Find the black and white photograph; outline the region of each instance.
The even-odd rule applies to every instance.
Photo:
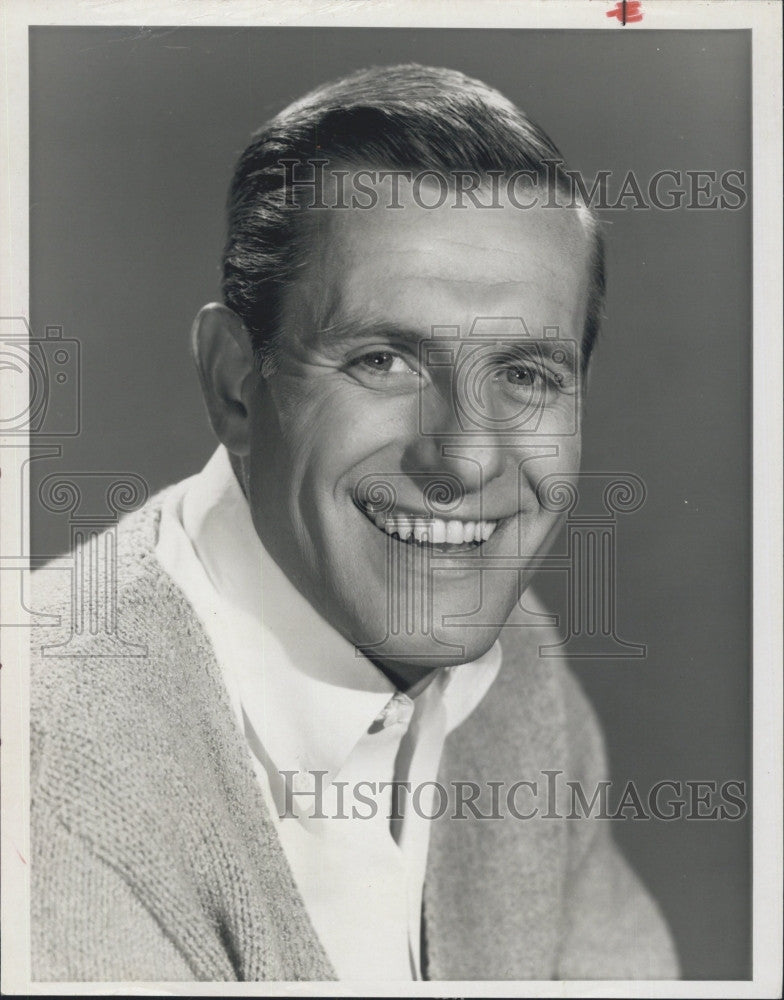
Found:
[[[8,3],[3,170],[9,238],[3,252],[0,364],[3,992],[254,995],[607,996],[779,996],[781,987],[781,24],[774,3],[562,0],[548,4],[281,4],[104,5]]]

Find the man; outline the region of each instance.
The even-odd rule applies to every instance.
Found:
[[[193,351],[219,449],[202,472],[156,497],[119,526],[116,620],[146,656],[111,659],[97,643],[79,659],[42,655],[35,664],[33,719],[33,975],[39,980],[327,980],[668,978],[678,971],[673,949],[657,908],[612,844],[607,826],[590,814],[567,821],[566,780],[590,792],[606,774],[600,734],[584,696],[561,662],[538,651],[553,639],[528,585],[536,557],[545,553],[560,523],[547,487],[579,469],[581,397],[603,293],[601,240],[595,219],[568,191],[556,148],[517,108],[489,87],[451,71],[404,65],[360,72],[305,96],[263,127],[240,159],[231,190],[222,303],[204,307],[193,326]],[[68,622],[68,599],[41,574],[38,606]]]

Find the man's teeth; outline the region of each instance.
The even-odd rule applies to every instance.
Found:
[[[428,542],[432,544],[462,544],[487,541],[493,533],[497,525],[496,521],[464,521],[452,520],[446,521],[436,518],[416,518],[409,516],[397,516],[378,513],[374,518],[376,525],[390,535],[398,535],[401,540],[408,540],[413,537],[418,543]]]

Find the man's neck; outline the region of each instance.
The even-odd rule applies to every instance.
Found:
[[[422,668],[408,666],[404,664],[398,664],[390,665],[378,660],[368,657],[375,666],[401,691],[414,698],[429,686],[436,677],[442,668],[438,667],[428,667],[423,675]]]

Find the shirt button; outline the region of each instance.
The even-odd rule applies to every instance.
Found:
[[[413,701],[406,695],[398,691],[390,700],[376,719],[376,723],[382,728],[387,728],[393,725],[400,724],[407,725],[410,721],[413,713],[414,707]]]

